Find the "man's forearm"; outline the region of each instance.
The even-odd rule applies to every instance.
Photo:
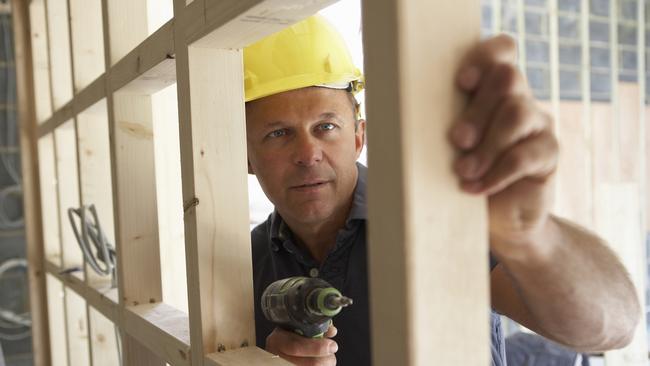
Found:
[[[617,348],[629,343],[640,316],[640,308],[634,287],[626,271],[618,259],[600,238],[580,227],[561,219],[551,216],[538,237],[529,243],[504,253],[495,253],[516,287],[530,315],[538,333],[580,350],[591,350]]]

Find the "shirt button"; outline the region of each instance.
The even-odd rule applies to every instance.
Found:
[[[309,273],[310,276],[313,277],[318,277],[319,273],[319,270],[316,268],[312,268]]]

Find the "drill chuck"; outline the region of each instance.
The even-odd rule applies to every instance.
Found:
[[[322,337],[331,324],[331,318],[339,313],[342,308],[352,304],[352,299],[344,296],[327,282],[319,278],[299,277],[290,277],[273,283],[266,288],[261,299],[261,308],[266,318],[281,327],[295,332],[306,337]]]

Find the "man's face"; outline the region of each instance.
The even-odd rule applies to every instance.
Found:
[[[266,195],[286,220],[303,224],[314,224],[333,219],[335,214],[346,214],[357,179],[357,169],[355,163],[362,149],[366,122],[361,120],[355,132],[355,113],[346,91],[319,87],[310,87],[276,94],[248,103],[246,107],[247,133],[249,171],[256,175]]]

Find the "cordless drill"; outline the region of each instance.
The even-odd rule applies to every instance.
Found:
[[[302,336],[312,338],[321,338],[328,329],[331,323],[331,318],[338,314],[342,308],[352,304],[352,299],[344,296],[327,282],[319,278],[299,277],[292,277],[275,281],[266,288],[261,298],[261,305],[263,313],[268,320],[285,329],[296,333]]]

